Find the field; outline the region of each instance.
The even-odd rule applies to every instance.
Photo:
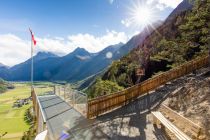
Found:
[[[19,83],[15,83],[15,89],[10,90],[2,94],[0,94],[0,138],[1,139],[18,140],[22,138],[23,132],[27,131],[29,129],[30,125],[25,122],[24,119],[24,115],[26,111],[32,104],[25,105],[19,108],[12,108],[13,104],[17,99],[21,99],[26,98],[30,96],[30,92],[31,88],[30,88],[29,84]],[[42,92],[51,90],[53,88],[45,88],[41,87],[43,88],[38,88],[34,89],[39,93],[43,93]],[[4,137],[1,138],[2,135],[4,134],[7,133]]]

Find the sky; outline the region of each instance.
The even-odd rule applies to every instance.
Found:
[[[0,0],[0,63],[10,66],[20,63],[30,58],[30,41],[31,37],[28,29],[31,28],[37,41],[37,45],[34,48],[35,54],[40,51],[45,51],[54,53],[60,56],[66,55],[78,47],[84,48],[88,51],[94,53],[99,51],[110,45],[117,44],[121,42],[125,43],[134,35],[140,32],[146,26],[144,24],[153,23],[159,20],[164,21],[173,10],[182,0]],[[137,14],[138,10],[146,7],[146,12],[142,10]],[[141,12],[149,14],[149,16],[145,17],[146,15]],[[148,22],[141,22],[145,20]]]

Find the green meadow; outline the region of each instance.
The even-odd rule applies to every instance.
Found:
[[[29,107],[30,108],[32,105],[31,101],[28,105],[23,105],[22,107],[18,108],[12,108],[13,104],[17,99],[21,99],[28,98],[30,95],[31,88],[29,84],[19,83],[15,83],[15,89],[9,90],[6,92],[2,94],[0,94],[0,136],[1,136],[6,133],[7,134],[2,137],[0,137],[0,139],[18,140],[22,138],[23,133],[29,129],[30,125],[25,122],[24,117],[25,113]],[[35,88],[35,91],[39,94],[40,94],[46,91],[51,91],[52,89],[53,88],[48,88],[38,87],[40,88]]]
[[[23,133],[29,129],[30,125],[25,122],[24,119],[24,115],[26,111],[31,105],[31,103],[27,105],[25,105],[19,108],[12,108],[13,104],[17,99],[21,99],[26,98],[30,96],[30,86],[28,86],[24,84],[15,84],[15,89],[10,90],[2,94],[0,94],[0,136],[6,133],[8,134],[4,135],[3,139],[19,139],[22,137]]]

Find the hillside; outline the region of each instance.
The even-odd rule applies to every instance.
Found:
[[[204,55],[208,53],[208,45],[210,41],[210,33],[208,29],[210,28],[210,1],[205,0],[201,1],[197,0],[191,3],[185,0],[173,11],[161,26],[160,26],[148,36],[146,38],[143,42],[143,44],[139,44],[139,46],[131,51],[129,54],[119,60],[114,62],[107,71],[101,78],[104,81],[108,81],[116,83],[116,86],[127,88],[150,77],[155,74],[162,71],[166,71],[185,62],[197,57]],[[87,91],[90,95],[91,94],[97,95],[94,92],[98,83],[95,82]],[[136,76],[136,69],[145,69],[145,76]]]

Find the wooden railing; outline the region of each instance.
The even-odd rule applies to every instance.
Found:
[[[41,107],[40,103],[36,94],[34,90],[34,88],[32,88],[31,94],[33,106],[34,116],[35,114],[35,119],[36,125],[35,123],[36,127],[36,134],[38,134],[43,131],[45,130],[46,126],[46,121],[42,110]]]
[[[133,86],[122,91],[109,95],[102,96],[88,101],[87,106],[87,118],[92,118],[97,117],[97,116],[113,110],[114,109],[118,108],[125,105],[130,102],[136,99],[140,96],[143,95],[148,92],[155,89],[161,85],[162,85],[170,81],[192,72],[193,71],[198,69],[208,64],[208,62],[209,56],[204,56],[206,57],[199,58],[188,62],[176,68],[170,70],[154,77],[147,80],[139,84]]]

